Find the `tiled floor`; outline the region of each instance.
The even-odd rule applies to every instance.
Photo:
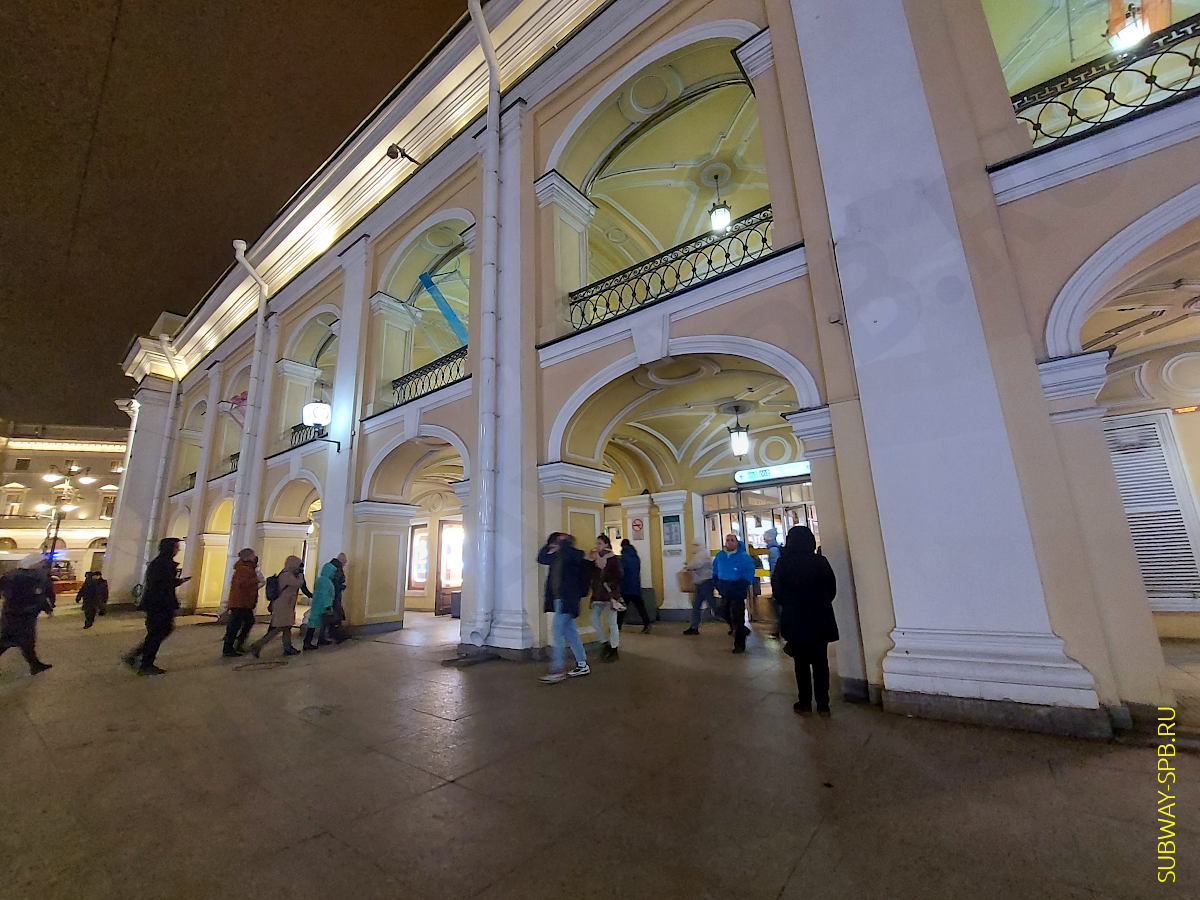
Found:
[[[130,615],[108,617],[86,633],[73,615],[42,621],[41,655],[56,668],[32,680],[13,651],[0,658],[0,761],[5,817],[0,833],[0,898],[90,898],[652,897],[657,898],[1148,897],[1155,894],[1155,750],[901,718],[836,701],[831,721],[793,716],[791,670],[773,642],[753,637],[746,657],[731,655],[722,628],[686,639],[678,626],[660,624],[653,635],[624,634],[620,663],[594,665],[594,675],[550,687],[536,682],[541,666],[500,661],[457,670],[438,665],[452,650],[456,623],[411,615],[408,629],[281,661],[275,644],[261,662],[219,660],[220,627],[186,619],[159,656],[168,676],[139,679],[116,660],[139,637],[140,621]],[[1200,897],[1200,757],[1178,757],[1180,876],[1174,895]]]

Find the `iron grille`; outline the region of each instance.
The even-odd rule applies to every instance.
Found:
[[[407,403],[417,398],[462,380],[466,377],[466,364],[468,347],[465,345],[449,353],[394,380],[392,386],[396,406]]]

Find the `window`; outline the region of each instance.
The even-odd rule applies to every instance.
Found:
[[[66,474],[70,474],[76,465],[76,460],[68,458],[64,462],[64,471]]]
[[[119,473],[123,472],[123,466],[121,460],[111,460],[110,463],[110,472],[115,473]]]
[[[440,535],[440,547],[439,551],[440,563],[440,580],[442,588],[458,588],[462,587],[464,528],[462,524],[454,522],[442,522],[439,527]]]
[[[18,516],[20,513],[23,497],[22,493],[8,493],[5,495],[4,514],[7,516]]]
[[[425,590],[428,577],[429,558],[428,525],[419,525],[411,527],[410,536],[409,561],[408,590]]]
[[[14,471],[29,471],[31,463],[31,458],[17,458],[15,461]]]
[[[101,501],[100,518],[105,519],[111,519],[115,509],[115,503],[116,499],[115,495],[107,495],[102,497]]]

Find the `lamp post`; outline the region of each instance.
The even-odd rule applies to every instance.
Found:
[[[49,471],[41,477],[45,481],[55,486],[51,489],[57,493],[52,504],[39,504],[35,511],[48,513],[52,521],[47,527],[47,540],[49,544],[47,558],[51,560],[52,569],[58,542],[62,518],[68,513],[78,509],[78,504],[74,503],[75,487],[72,478],[89,485],[97,479],[90,475],[90,471],[72,463],[64,465],[61,470],[52,464]]]

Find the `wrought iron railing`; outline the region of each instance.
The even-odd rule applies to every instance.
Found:
[[[171,493],[173,495],[189,490],[195,487],[197,475],[196,471],[181,477],[173,486]]]
[[[227,474],[237,473],[240,456],[240,451],[232,454],[227,458],[226,473]]]
[[[1130,50],[1100,58],[1014,96],[1012,102],[1017,116],[1028,128],[1035,148],[1044,147],[1077,136],[1135,113],[1200,94],[1200,13],[1152,34]]]
[[[723,232],[702,235],[624,270],[571,293],[569,301],[570,323],[573,330],[578,331],[588,328],[730,271],[772,252],[773,213],[769,205],[736,220]]]
[[[289,441],[289,449],[327,437],[328,432],[326,426],[298,424],[290,428]]]
[[[392,388],[395,399],[395,407],[467,378],[466,363],[469,348],[465,345],[392,381]]]

